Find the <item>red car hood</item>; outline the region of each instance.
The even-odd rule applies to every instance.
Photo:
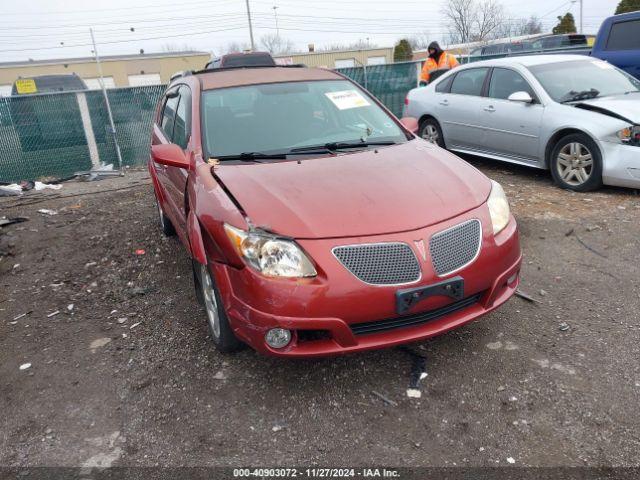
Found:
[[[254,225],[282,235],[298,238],[321,238],[363,236],[414,230],[446,220],[480,205],[487,200],[491,187],[489,179],[473,167],[452,154],[417,139],[401,145],[379,148],[376,154],[374,150],[303,160],[260,164],[224,165],[217,167],[215,173],[238,201]]]

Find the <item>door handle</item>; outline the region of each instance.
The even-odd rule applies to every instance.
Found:
[[[448,100],[442,100],[440,103],[439,101],[440,105],[447,106],[448,106],[449,103]]]
[[[495,108],[492,106],[487,106],[489,107],[485,107],[484,110],[488,112],[495,112]]]

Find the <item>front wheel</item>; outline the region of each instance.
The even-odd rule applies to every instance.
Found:
[[[200,300],[204,307],[207,317],[208,325],[213,342],[218,350],[224,353],[228,353],[238,350],[242,347],[242,343],[237,339],[231,328],[219,293],[208,266],[194,262],[194,276],[197,280],[196,285],[198,299]]]
[[[169,237],[176,235],[175,229],[170,219],[166,215],[156,195],[155,203],[156,201],[156,206],[159,218],[159,224],[162,231],[164,235]]]
[[[574,133],[562,137],[555,146],[551,154],[550,163],[551,174],[555,182],[563,188],[580,192],[595,190],[602,186],[602,158],[599,148],[590,137],[582,133]]]
[[[421,122],[419,130],[419,136],[424,139],[441,147],[441,148],[445,148],[445,144],[444,139],[441,128],[439,124],[435,119],[431,118],[427,118]]]

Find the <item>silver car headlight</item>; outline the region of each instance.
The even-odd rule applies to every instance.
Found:
[[[501,231],[508,225],[510,217],[510,208],[507,198],[501,185],[497,182],[491,180],[492,185],[492,189],[487,202],[492,223],[494,236]]]
[[[247,232],[224,223],[224,228],[232,244],[236,249],[239,255],[254,269],[266,276],[291,278],[314,277],[317,273],[312,263],[298,245],[293,241],[276,237],[265,233],[253,232]]]
[[[640,146],[640,125],[633,125],[635,126],[630,126],[619,131],[615,133],[617,137],[622,143],[631,145]]]

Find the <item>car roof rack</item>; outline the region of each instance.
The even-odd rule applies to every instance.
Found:
[[[216,72],[223,71],[235,70],[246,69],[256,69],[279,68],[309,68],[304,64],[293,64],[289,65],[263,65],[245,66],[247,65],[239,66],[234,66],[204,69],[190,72],[194,75],[199,74]]]

